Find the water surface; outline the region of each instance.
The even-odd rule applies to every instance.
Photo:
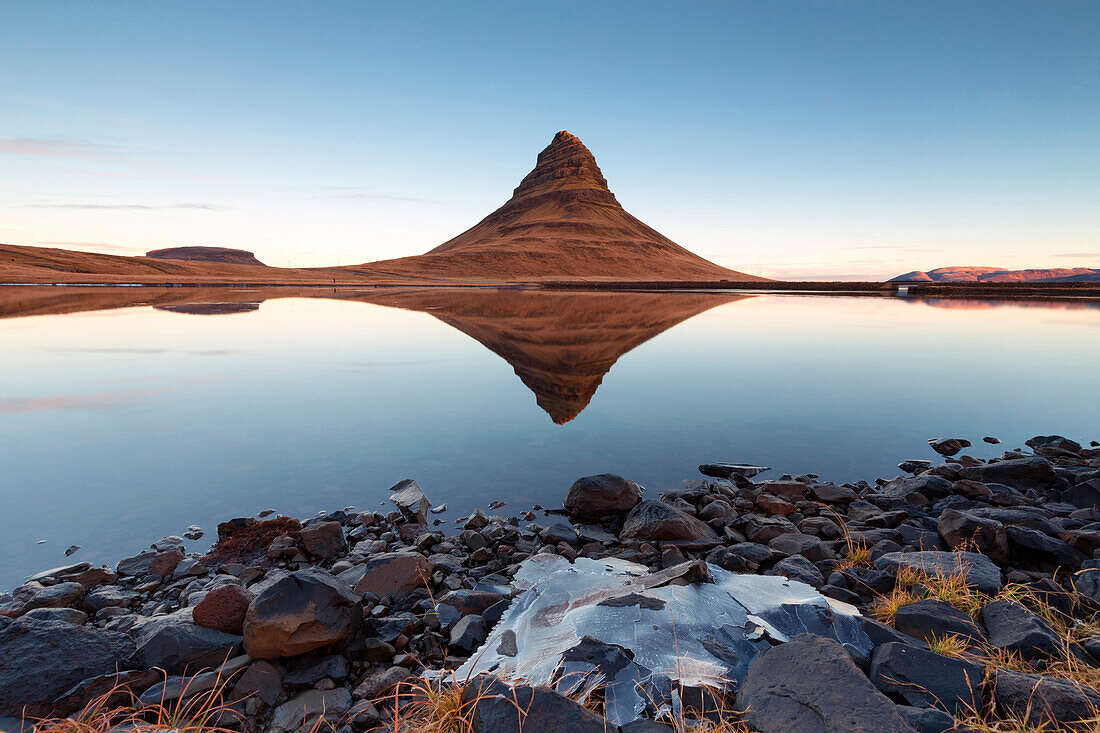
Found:
[[[219,520],[271,508],[296,517],[351,506],[376,509],[394,482],[414,477],[436,503],[448,503],[447,520],[499,498],[512,510],[559,505],[573,479],[590,473],[619,472],[656,491],[695,476],[697,463],[720,460],[755,462],[789,473],[814,472],[838,482],[894,475],[900,459],[935,456],[924,443],[929,436],[958,435],[976,442],[970,454],[989,457],[1038,433],[1058,432],[1083,440],[1099,438],[1100,393],[1094,371],[1100,360],[1100,308],[1073,302],[1006,302],[744,293],[560,293],[478,290],[325,290],[0,288],[0,587],[11,587],[31,572],[63,563],[68,545],[83,547],[70,559],[111,563],[193,523],[209,531],[190,547],[203,549]],[[981,444],[984,435],[1001,437],[1003,446]]]

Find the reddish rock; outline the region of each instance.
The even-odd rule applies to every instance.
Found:
[[[343,554],[347,546],[343,533],[342,525],[338,522],[330,521],[326,522],[315,522],[301,529],[301,547],[313,556],[328,559],[333,559]]]
[[[623,514],[629,511],[642,500],[642,489],[634,482],[614,474],[601,474],[581,478],[573,483],[564,501],[564,506],[574,518],[586,520],[597,520],[604,517]]]
[[[193,619],[196,625],[226,633],[241,635],[245,617],[253,596],[244,588],[235,584],[225,584],[212,589],[193,609]]]

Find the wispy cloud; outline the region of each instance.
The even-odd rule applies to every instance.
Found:
[[[102,145],[79,139],[52,137],[0,137],[0,153],[8,154],[73,159],[111,160],[122,157],[122,149],[112,146]]]
[[[337,199],[358,200],[368,200],[425,203],[436,203],[432,200],[409,196],[380,193],[369,188],[359,187],[345,187],[333,186],[328,189],[333,192],[328,197]]]
[[[110,204],[88,203],[35,203],[23,204],[20,208],[39,209],[105,210],[154,210],[177,209],[187,209],[213,211],[227,211],[229,208],[210,203],[183,202],[171,204],[140,204],[128,203]]]
[[[144,355],[165,354],[181,354],[199,356],[221,356],[245,353],[238,349],[216,349],[194,350],[166,348],[118,347],[70,348],[55,348],[46,349],[52,352],[94,354],[130,354],[135,355],[140,354]]]
[[[919,248],[902,245],[861,245],[859,246],[851,246],[843,248],[850,250],[894,250],[898,251],[919,253],[926,252],[943,252],[947,250],[940,248]]]
[[[1074,253],[1058,253],[1053,255],[1053,257],[1070,259],[1091,260],[1100,260],[1100,252],[1078,252]]]

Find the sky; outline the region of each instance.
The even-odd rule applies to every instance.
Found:
[[[590,147],[623,207],[678,243],[723,266],[772,277],[863,279],[960,264],[1010,267],[1100,267],[1100,2],[889,2],[507,2],[64,2],[11,0],[0,5],[0,242],[126,254],[182,244],[247,248],[270,265],[314,266],[355,263],[422,253],[468,228],[504,202],[557,130],[569,129]]]

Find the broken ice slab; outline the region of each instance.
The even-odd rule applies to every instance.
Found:
[[[678,686],[727,688],[741,683],[754,659],[770,646],[806,632],[833,638],[864,656],[872,648],[855,608],[822,596],[810,586],[778,576],[740,575],[697,560],[652,573],[644,566],[613,558],[598,560],[579,558],[573,564],[558,555],[536,555],[521,563],[513,582],[521,591],[482,647],[456,673],[462,680],[486,673],[583,694],[597,685],[603,685],[608,721],[619,726],[663,705]]]
[[[418,484],[413,479],[406,479],[399,482],[390,488],[391,494],[390,499],[405,516],[421,524],[426,524],[428,511],[432,505]]]

